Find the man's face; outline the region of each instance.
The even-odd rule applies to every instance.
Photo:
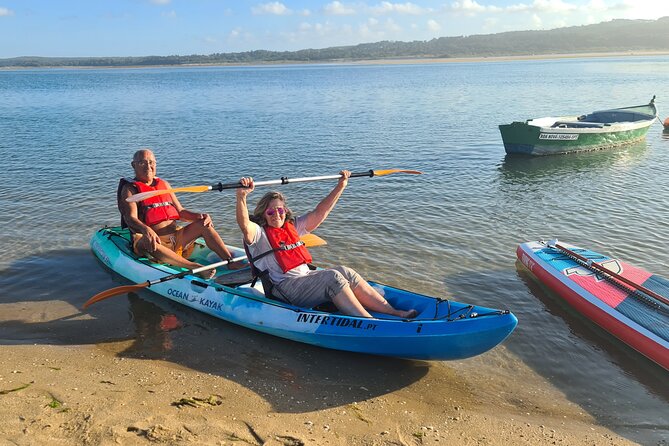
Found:
[[[134,170],[136,178],[141,181],[148,183],[152,182],[155,177],[156,173],[156,161],[155,157],[152,152],[147,151],[143,152],[133,160],[131,164]]]

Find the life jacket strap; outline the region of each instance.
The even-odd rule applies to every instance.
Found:
[[[155,203],[144,206],[147,209],[162,207],[167,206],[173,206],[173,203],[168,201],[167,202]]]
[[[273,252],[277,250],[283,250],[281,251],[294,249],[304,245],[306,244],[301,240],[297,242],[289,245],[282,245],[281,247],[274,249],[269,252]],[[263,253],[264,256],[267,253]]]

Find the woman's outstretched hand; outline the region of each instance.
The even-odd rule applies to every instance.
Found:
[[[352,173],[348,170],[343,170],[338,173],[341,175],[341,176],[339,180],[339,184],[346,188],[348,181],[348,180],[351,174]]]
[[[243,187],[237,189],[237,197],[244,198],[253,191],[255,187],[254,182],[252,177],[243,177],[238,181]]]

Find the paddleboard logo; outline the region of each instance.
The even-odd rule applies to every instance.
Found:
[[[605,280],[605,275],[598,273],[583,266],[576,266],[567,268],[563,271],[566,276],[575,275],[585,277],[594,276],[596,281],[600,281]],[[623,270],[622,265],[615,259],[610,259],[597,264],[611,271],[616,274],[622,274]]]
[[[523,253],[522,252],[521,261],[530,271],[533,271],[533,267],[535,266],[536,262],[530,258],[527,254]]]
[[[552,133],[540,133],[539,138],[541,140],[552,140],[567,141],[578,140],[579,134]]]

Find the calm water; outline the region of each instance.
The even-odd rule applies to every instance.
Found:
[[[655,444],[669,436],[669,389],[667,373],[571,312],[529,278],[514,262],[517,243],[552,237],[614,255],[669,278],[669,208],[669,171],[666,159],[669,141],[658,122],[651,127],[645,142],[611,151],[536,159],[506,158],[497,124],[555,114],[579,114],[597,109],[647,103],[655,93],[662,118],[669,116],[669,57],[633,57],[625,58],[381,66],[306,66],[91,70],[33,70],[0,72],[0,155],[4,169],[0,195],[3,229],[0,235],[0,307],[5,321],[0,328],[0,343],[86,343],[77,330],[64,322],[76,307],[98,291],[116,285],[92,257],[86,245],[96,228],[119,221],[114,198],[118,177],[131,175],[130,158],[138,147],[155,148],[159,174],[178,186],[234,181],[244,174],[261,180],[337,173],[340,169],[403,168],[422,170],[426,175],[352,180],[337,208],[318,232],[330,244],[313,252],[321,264],[347,263],[375,280],[430,294],[451,296],[456,300],[512,309],[521,323],[503,347],[486,354],[489,361],[461,361],[454,367],[488,367],[489,374],[513,376],[514,365],[525,362],[598,419],[634,441]],[[211,212],[222,235],[231,244],[239,244],[234,222],[234,193],[181,194],[185,207]],[[307,212],[333,185],[325,182],[283,186],[294,209]],[[97,322],[87,326],[99,343],[118,336],[118,326]]]

